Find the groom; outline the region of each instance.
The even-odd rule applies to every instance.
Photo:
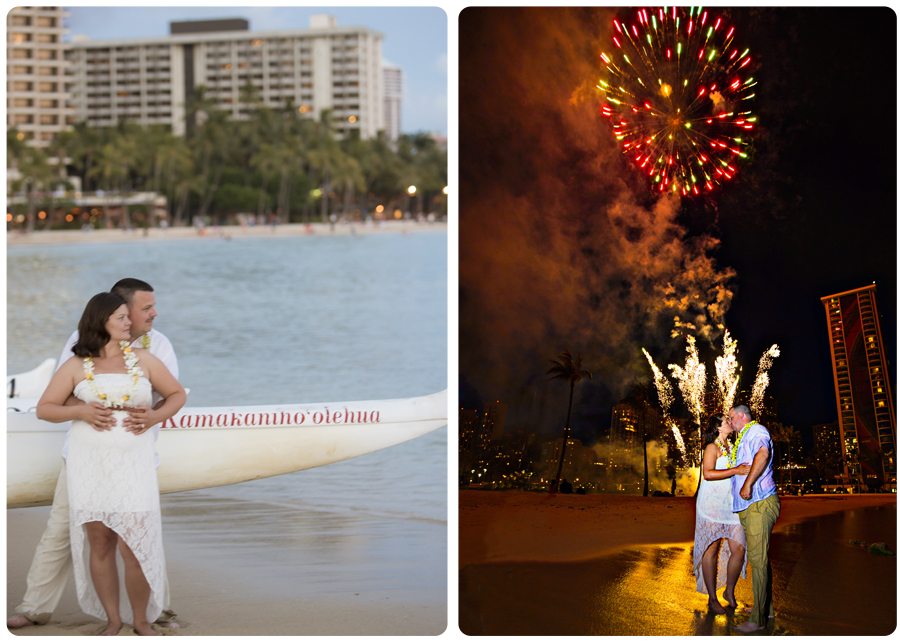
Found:
[[[22,602],[7,621],[8,629],[14,629],[30,625],[41,625],[47,623],[61,598],[71,569],[71,557],[69,539],[69,511],[65,463],[63,462],[47,525],[38,545],[26,579],[26,591]],[[157,314],[154,291],[151,285],[138,279],[126,278],[117,282],[111,290],[125,298],[131,324],[132,346],[147,348],[163,362],[177,380],[179,372],[176,355],[168,338],[152,327]],[[141,410],[136,409],[122,423],[128,430],[139,433],[149,429],[140,420]],[[57,367],[72,356],[71,348],[78,339],[77,329],[70,337],[62,353]],[[114,423],[110,410],[97,410],[104,415],[107,427]],[[171,619],[164,610],[163,620]]]
[[[747,476],[736,475],[732,477],[733,510],[737,512],[746,536],[748,560],[752,568],[753,606],[748,620],[735,629],[743,633],[756,632],[765,628],[768,618],[774,616],[772,605],[772,579],[768,556],[769,544],[773,526],[780,513],[780,502],[777,494],[773,471],[774,452],[771,438],[766,428],[751,419],[749,407],[739,404],[730,411],[729,421],[735,432],[737,443],[736,463],[750,463],[751,469]]]

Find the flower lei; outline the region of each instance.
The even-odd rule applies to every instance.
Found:
[[[735,467],[738,449],[746,432],[754,425],[759,424],[755,421],[751,421],[745,425],[739,434],[733,446],[729,455],[729,463],[732,468]]]
[[[129,400],[130,401],[138,383],[139,379],[143,374],[142,370],[138,365],[138,359],[131,346],[127,341],[123,340],[119,342],[127,370],[127,374],[131,376],[132,384],[130,391],[123,394],[119,401],[115,401],[110,400],[107,394],[99,390],[96,384],[94,374],[94,363],[92,357],[90,356],[84,358],[84,370],[87,382],[92,391],[106,408],[114,407],[123,408]]]
[[[146,333],[140,337],[141,344],[142,348],[146,349],[150,349],[151,339],[149,333]]]
[[[714,442],[718,447],[723,454],[725,454],[729,453],[729,449],[727,445],[720,438],[716,438]]]

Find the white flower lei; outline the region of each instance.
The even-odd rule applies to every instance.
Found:
[[[722,441],[721,438],[716,438],[714,442],[720,450],[722,454],[729,454],[729,449],[727,443]]]
[[[120,408],[126,406],[126,403],[130,401],[136,388],[140,377],[143,376],[143,371],[138,365],[138,361],[137,356],[127,341],[123,340],[119,342],[127,370],[127,374],[131,376],[132,385],[129,391],[123,394],[119,401],[114,402],[110,400],[107,394],[99,390],[96,384],[94,376],[94,363],[92,357],[90,356],[84,358],[84,370],[88,384],[92,391],[105,407],[109,408],[114,407]]]

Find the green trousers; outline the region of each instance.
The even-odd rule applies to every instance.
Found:
[[[746,536],[748,562],[752,569],[752,583],[753,603],[751,612],[748,620],[765,627],[769,616],[774,616],[772,605],[772,576],[768,556],[770,538],[774,524],[780,514],[780,502],[777,495],[773,495],[754,503],[745,510],[738,513],[740,521]]]

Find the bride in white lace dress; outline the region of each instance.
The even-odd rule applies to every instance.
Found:
[[[732,487],[730,478],[735,475],[746,475],[749,471],[749,465],[730,466],[729,457],[731,443],[727,440],[734,431],[725,418],[713,417],[703,435],[703,457],[701,465],[701,481],[696,500],[695,537],[693,551],[693,572],[697,579],[697,591],[708,594],[709,609],[717,614],[724,614],[727,610],[717,600],[717,588],[726,587],[723,596],[730,607],[735,608],[737,604],[734,594],[738,576],[746,578],[746,538],[738,516],[732,509]]]
[[[125,301],[117,294],[104,292],[94,296],[87,304],[78,326],[79,340],[72,349],[75,354],[58,369],[37,406],[37,417],[54,422],[72,421],[66,458],[71,542],[78,602],[85,613],[108,620],[102,634],[116,635],[124,622],[131,622],[137,635],[157,634],[150,624],[161,614],[167,592],[156,465],[155,442],[157,432],[148,429],[175,414],[185,402],[185,391],[161,362],[147,350],[130,348],[130,322]],[[150,410],[153,389],[165,399],[160,407]],[[121,558],[127,602],[121,592],[117,549]],[[131,408],[142,408],[132,417],[141,419],[123,423]],[[86,403],[66,405],[71,395]]]

